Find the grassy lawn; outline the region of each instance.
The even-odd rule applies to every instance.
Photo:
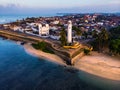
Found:
[[[32,44],[32,46],[36,49],[40,50],[44,52],[54,54],[54,53],[47,44],[46,42],[42,41],[40,42],[39,42],[36,44]]]

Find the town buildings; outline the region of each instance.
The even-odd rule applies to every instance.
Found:
[[[55,40],[59,40],[60,36],[60,33],[63,28],[66,30],[66,34],[67,38],[69,38],[68,42],[71,43],[71,36],[76,40],[81,39],[79,40],[87,38],[92,38],[92,33],[94,30],[98,32],[100,32],[102,27],[106,28],[109,32],[110,28],[117,27],[119,24],[120,26],[120,16],[111,14],[69,14],[67,15],[60,16],[48,17],[40,17],[36,18],[32,17],[33,18],[27,18],[23,20],[19,20],[19,22],[15,22],[2,25],[1,24],[1,28],[25,33],[35,35],[40,37],[44,37],[45,36]],[[79,29],[82,33],[81,35],[78,35],[75,29],[75,28]],[[70,24],[68,25],[68,21],[71,20],[72,24]],[[70,29],[68,30],[71,32],[67,33],[68,27],[69,26]],[[73,28],[70,27],[74,26],[73,27]],[[69,33],[73,32],[72,33],[72,34]]]

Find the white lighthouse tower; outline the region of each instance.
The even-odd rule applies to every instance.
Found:
[[[72,43],[72,22],[70,21],[68,21],[68,25],[67,38],[67,43]]]

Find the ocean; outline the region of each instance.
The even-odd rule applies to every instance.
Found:
[[[27,17],[28,16],[9,16],[5,15],[7,16],[0,15],[0,24],[2,24],[12,22],[18,20],[20,20]]]
[[[0,24],[1,24],[17,21],[15,20],[20,20],[24,19],[28,17],[45,17],[58,16],[62,16],[58,14],[41,14],[39,15],[0,15]]]
[[[45,60],[32,56],[25,52],[25,51],[22,45],[18,45],[16,42],[9,40],[5,40],[2,38],[0,38],[0,90],[119,90],[120,88],[119,83],[120,85],[120,81],[117,81],[107,80],[103,78],[98,77],[85,72],[74,69],[71,67],[61,66]]]

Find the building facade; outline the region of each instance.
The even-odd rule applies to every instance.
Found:
[[[38,25],[39,31],[39,35],[42,36],[48,36],[49,34],[49,25],[47,24],[44,25],[46,26],[42,26],[42,24],[40,24]]]

